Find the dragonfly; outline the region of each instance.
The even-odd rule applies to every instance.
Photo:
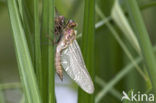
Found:
[[[87,70],[84,60],[82,55],[81,50],[77,42],[76,37],[77,33],[75,29],[75,27],[78,25],[72,20],[68,20],[66,24],[66,22],[64,16],[59,16],[55,17],[55,32],[54,34],[59,37],[56,43],[57,43],[55,54],[55,64],[56,72],[61,80],[63,80],[63,72],[62,67],[70,77],[72,79],[86,92],[90,94],[92,94],[94,91],[94,85],[88,71]]]

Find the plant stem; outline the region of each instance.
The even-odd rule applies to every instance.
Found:
[[[87,67],[89,72],[91,75],[93,82],[94,80],[95,71],[94,64],[95,64],[94,57],[94,50],[95,50],[94,46],[94,42],[95,22],[94,23],[95,19],[95,0],[85,0],[84,16],[83,27],[83,32],[81,45],[82,49],[82,53],[84,57],[84,60],[86,64],[86,68]],[[94,95],[91,95],[87,94],[79,88],[78,101],[78,103],[94,103]]]
[[[48,103],[55,103],[55,74],[54,61],[55,55],[54,57],[55,50],[54,46],[50,45],[49,45],[48,50],[48,70],[49,74],[48,79],[49,80],[48,83],[49,81],[48,88],[49,88],[48,93],[49,91],[48,96]],[[49,35],[54,41],[54,32],[51,31],[54,31],[54,6],[55,8],[54,4],[54,0],[49,0],[49,29],[48,33],[49,31]],[[53,42],[49,40],[49,44],[51,44]]]
[[[50,35],[48,34],[49,32],[49,0],[43,0],[42,4],[43,3],[42,7],[43,5],[42,10],[42,14],[41,29],[41,50],[42,66],[42,82],[41,80],[42,84],[42,91],[41,96],[42,94],[43,103],[48,103],[48,89],[49,87],[48,84],[49,86],[48,81],[48,77],[49,73],[48,68],[48,57],[49,59],[48,54],[48,47],[49,47],[48,43],[49,43],[48,39],[46,35]]]
[[[41,68],[42,70],[41,65],[41,55],[40,40],[40,29],[39,16],[39,12],[38,8],[39,2],[38,0],[34,0],[34,19],[35,33],[35,69],[37,73],[38,82],[40,91],[42,86],[42,80],[41,82],[42,78],[42,72]],[[41,91],[40,92],[41,94]]]
[[[96,76],[95,81],[96,83],[102,87],[104,87],[108,84],[105,82],[103,82],[105,81],[100,78],[101,77]],[[122,96],[121,95],[116,89],[112,87],[112,89],[110,91],[111,94],[115,97],[120,100]]]

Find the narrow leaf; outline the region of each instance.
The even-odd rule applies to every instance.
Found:
[[[94,60],[94,41],[95,23],[94,25],[95,17],[95,13],[94,15],[95,9],[95,1],[93,0],[85,0],[84,14],[83,29],[82,41],[81,44],[82,42],[81,48],[82,46],[82,51],[86,65],[86,67],[87,67],[90,74],[91,74],[92,80],[94,80],[95,71],[94,64],[95,63]],[[78,102],[81,103],[94,103],[94,95],[91,95],[87,94],[81,90],[79,88],[79,97]]]
[[[15,0],[8,0],[8,6],[10,18],[12,30],[13,30],[13,34],[14,42],[16,50],[16,55],[18,63],[19,71],[21,80],[24,87],[24,91],[25,95],[27,98],[28,103],[41,103],[39,92],[36,79],[34,72],[34,71],[30,55],[28,48],[27,42],[26,40],[24,31],[22,25],[21,20],[20,18],[17,4]]]
[[[48,84],[49,88],[48,86],[49,90],[48,89],[49,94],[48,103],[55,103],[55,75],[54,60],[54,52],[55,50],[53,45],[49,45],[48,56],[49,57],[48,62],[48,69],[49,75],[48,79],[49,85]],[[54,39],[54,31],[53,33],[54,29],[54,0],[49,0],[49,7],[48,5],[49,9],[49,36],[52,38],[50,39]],[[52,44],[52,42],[53,41],[49,40],[49,44]]]
[[[119,0],[116,0],[113,7],[111,14],[112,17],[116,24],[117,24],[124,34],[124,35],[127,39],[132,45],[137,52],[140,53],[140,49],[138,41],[131,27],[130,28],[130,24],[129,24],[127,19],[123,12],[123,11],[120,6],[119,4]]]
[[[49,88],[48,83],[48,41],[49,43],[47,36],[45,35],[48,35],[48,31],[49,27],[48,29],[49,23],[49,18],[48,20],[49,14],[49,0],[45,0],[41,1],[43,2],[42,14],[41,29],[41,50],[42,66],[42,82],[41,80],[42,84],[42,87],[41,94],[43,101],[43,103],[48,103],[48,86]]]
[[[34,26],[35,32],[35,68],[37,75],[38,82],[40,91],[41,94],[42,82],[42,71],[41,68],[42,70],[41,65],[41,55],[40,40],[40,27],[39,16],[39,12],[38,8],[39,10],[38,4],[39,6],[39,1],[38,0],[34,0],[34,24],[35,28]]]

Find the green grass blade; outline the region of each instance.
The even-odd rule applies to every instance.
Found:
[[[120,92],[116,90],[116,89],[112,87],[112,89],[110,91],[111,94],[115,97],[120,100],[122,96],[121,96]],[[96,83],[102,87],[104,87],[108,84],[105,82],[104,83],[104,79],[103,81],[100,77],[96,76],[95,81]]]
[[[41,65],[41,55],[40,40],[40,29],[39,14],[39,9],[38,11],[39,7],[38,9],[39,0],[34,0],[34,19],[35,33],[35,67],[34,65],[35,69],[36,73],[37,73],[37,77],[40,91],[42,87],[42,71],[41,68],[42,70]]]
[[[97,29],[103,26],[105,23],[110,21],[111,20],[112,20],[111,16],[107,17],[106,18],[106,19],[100,21],[95,24],[95,28]]]
[[[111,14],[112,17],[115,22],[124,34],[124,35],[134,48],[138,53],[140,53],[140,49],[138,41],[135,35],[135,34],[130,26],[130,24],[129,24],[127,19],[125,15],[124,14],[124,13],[119,4],[119,2],[120,1],[116,0],[113,7]]]
[[[156,6],[156,1],[151,1],[148,3],[140,6],[141,11],[142,10],[145,10],[149,8],[154,7]]]
[[[29,49],[33,64],[35,64],[34,61],[35,61],[34,50],[35,46],[34,48],[34,24],[33,9],[33,5],[32,5],[34,1],[30,0],[19,0],[19,5],[22,5],[20,9],[21,9],[20,12],[21,10],[20,14],[21,12],[21,17],[23,25],[24,31],[25,32],[28,45]]]
[[[15,83],[10,83],[0,84],[0,90],[9,89],[16,89],[19,88],[17,89],[21,88],[21,84],[18,82],[13,82]]]
[[[31,59],[26,40],[24,31],[22,25],[21,20],[19,14],[18,7],[15,0],[8,0],[8,6],[10,18],[12,30],[13,30],[13,36],[16,50],[16,54],[19,68],[20,77],[24,87],[24,91],[25,95],[27,98],[28,103],[41,103],[39,92],[35,75]]]
[[[94,34],[95,30],[94,32],[95,24],[94,25],[95,17],[95,13],[94,15],[95,9],[95,1],[93,0],[85,0],[84,18],[83,25],[82,41],[81,44],[82,42],[81,48],[82,46],[82,51],[86,65],[90,74],[91,74],[92,79],[94,80],[95,71],[94,64],[95,63],[94,60]],[[79,90],[78,99],[78,103],[94,103],[94,95],[91,95],[87,94],[80,89]]]
[[[49,85],[48,85],[49,87],[49,91],[48,89],[49,94],[48,99],[48,103],[55,103],[55,75],[54,60],[54,53],[55,51],[54,46],[50,45],[49,45],[49,49],[48,54],[49,54],[48,58],[49,56],[48,67],[49,75],[48,79]],[[49,0],[49,35],[53,40],[54,38],[54,31],[53,33],[54,29],[54,0]],[[52,41],[49,40],[49,44],[53,44],[52,43]]]
[[[143,56],[144,56],[144,60],[146,64],[148,70],[147,70],[149,74],[152,84],[153,89],[155,94],[156,94],[156,79],[155,81],[156,77],[156,59],[154,54],[152,50],[152,45],[148,35],[148,33],[144,24],[139,8],[137,4],[136,0],[127,0],[127,4],[130,16],[131,16],[131,19],[134,29],[136,32],[141,48]]]
[[[42,88],[41,93],[43,101],[43,103],[48,103],[48,86],[49,88],[48,83],[48,73],[49,75],[48,68],[48,44],[49,46],[48,42],[49,43],[48,39],[46,35],[50,35],[48,34],[49,32],[49,18],[48,20],[49,14],[49,0],[42,0],[43,6],[42,10],[42,14],[41,29],[41,50],[42,66],[42,82],[41,80],[42,84]]]

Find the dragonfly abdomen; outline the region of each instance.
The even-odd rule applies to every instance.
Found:
[[[63,79],[63,73],[61,63],[61,59],[60,55],[61,57],[61,52],[59,51],[60,52],[56,52],[55,55],[55,64],[56,72],[60,78],[62,81]]]

